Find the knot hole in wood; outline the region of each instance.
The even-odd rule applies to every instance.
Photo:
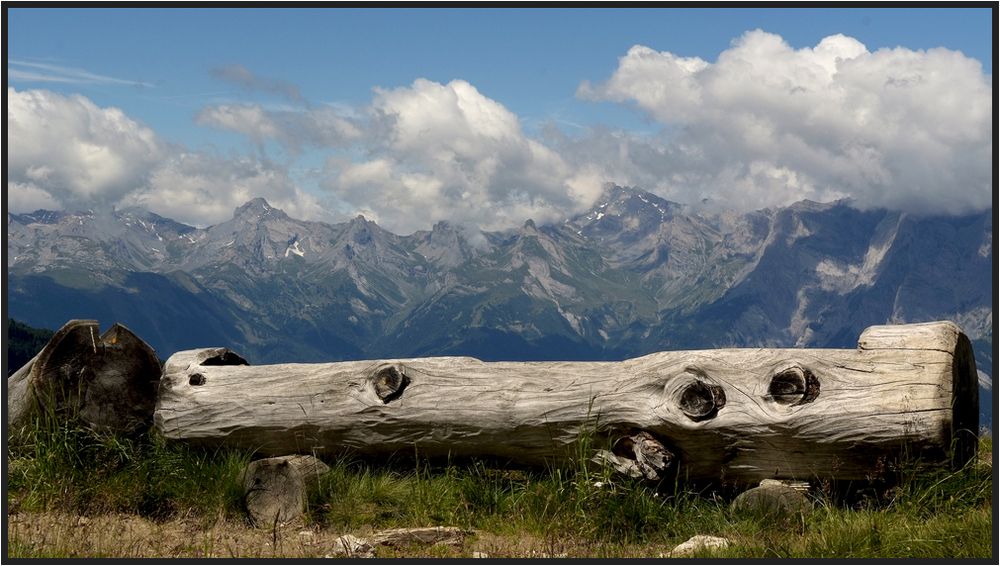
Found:
[[[777,372],[772,376],[768,390],[769,398],[781,405],[794,406],[806,404],[815,400],[820,392],[820,384],[818,378],[809,370],[798,365],[795,365]]]
[[[688,418],[697,422],[713,418],[718,414],[718,410],[725,406],[726,402],[725,392],[721,386],[708,383],[699,379],[695,379],[681,390],[679,404],[682,411]]]
[[[395,365],[386,365],[375,370],[371,378],[377,396],[386,404],[400,397],[410,381],[402,368]]]
[[[206,359],[199,364],[203,366],[222,366],[245,365],[249,365],[246,359],[231,351],[227,350],[222,350],[222,351]]]

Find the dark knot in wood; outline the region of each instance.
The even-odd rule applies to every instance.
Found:
[[[388,403],[400,397],[410,380],[401,369],[394,365],[390,365],[379,368],[375,371],[372,377],[373,384],[377,395],[384,403]]]
[[[206,378],[203,374],[199,373],[192,373],[189,378],[189,384],[193,386],[200,386],[206,384]]]
[[[770,398],[781,405],[794,406],[806,404],[815,400],[820,392],[820,382],[810,370],[797,365],[777,372],[772,378],[768,390]]]
[[[203,366],[222,366],[245,365],[249,365],[246,359],[233,352],[228,350],[224,350],[218,354],[207,358],[199,364]]]
[[[721,386],[710,384],[700,380],[696,380],[683,389],[679,402],[681,410],[691,419],[695,421],[701,421],[714,418],[720,409],[726,405],[726,394]]]

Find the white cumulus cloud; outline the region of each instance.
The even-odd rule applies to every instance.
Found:
[[[102,108],[80,95],[66,96],[44,90],[19,91],[8,87],[8,167],[7,204],[12,213],[44,209],[84,209],[94,207],[143,205],[153,212],[201,227],[231,218],[234,208],[257,196],[263,196],[275,205],[300,218],[316,218],[324,214],[314,197],[303,191],[290,178],[285,168],[263,160],[246,157],[226,157],[187,150],[164,143],[151,129],[130,118],[117,108]]]
[[[252,90],[283,96],[296,104],[277,107],[251,103],[216,104],[203,108],[195,118],[199,125],[240,133],[260,146],[274,142],[290,151],[286,165],[247,156],[223,157],[165,143],[149,128],[115,108],[98,106],[84,96],[8,88],[8,205],[17,212],[42,207],[87,208],[95,204],[143,204],[154,211],[198,226],[223,221],[244,201],[260,195],[295,217],[324,218],[316,197],[298,187],[288,170],[308,149],[324,157],[323,171],[307,173],[345,213],[362,213],[399,234],[427,228],[440,219],[488,230],[516,227],[530,217],[540,223],[558,221],[592,205],[606,182],[640,186],[681,202],[695,203],[704,199],[747,210],[809,199],[820,201],[850,198],[858,205],[925,213],[959,214],[992,206],[992,81],[976,60],[947,49],[912,50],[901,47],[871,51],[857,39],[835,34],[810,47],[794,49],[779,36],[756,29],[739,37],[713,61],[636,45],[620,58],[617,69],[604,82],[580,84],[579,98],[633,105],[663,127],[652,135],[596,126],[570,136],[551,123],[538,137],[526,134],[519,116],[463,79],[444,84],[420,78],[399,88],[376,88],[369,103],[355,108],[307,104],[292,83],[258,77],[236,65],[218,70],[216,75]]]
[[[121,206],[138,205],[163,216],[183,221],[196,226],[211,225],[231,218],[234,209],[255,197],[264,197],[269,203],[296,218],[313,219],[324,217],[324,212],[315,197],[301,190],[288,175],[285,169],[275,164],[248,157],[224,157],[203,153],[182,151],[173,155],[154,169],[147,185],[129,194],[120,202]]]
[[[600,189],[600,182],[574,169],[557,152],[524,134],[518,117],[498,102],[480,93],[473,85],[459,79],[443,84],[419,78],[411,86],[392,89],[377,89],[370,107],[370,159],[359,162],[330,160],[328,186],[341,199],[359,210],[368,210],[389,227],[402,232],[423,228],[436,220],[447,219],[490,229],[511,227],[531,218],[541,222],[557,220],[591,202]]]
[[[992,110],[991,81],[976,60],[943,48],[920,51],[903,48],[869,50],[858,40],[838,34],[824,39],[812,48],[793,49],[780,36],[757,30],[742,35],[713,62],[636,45],[621,58],[615,72],[603,84],[582,83],[577,93],[581,98],[631,103],[668,128],[662,140],[633,140],[622,142],[633,152],[611,154],[608,167],[621,169],[640,179],[655,171],[650,187],[679,200],[714,198],[749,208],[785,204],[804,198],[819,200],[850,196],[859,206],[880,206],[916,212],[963,213],[991,206]],[[643,159],[656,156],[656,164]]]
[[[66,96],[43,90],[20,91],[8,86],[7,94],[8,140],[8,192],[23,198],[29,190],[37,196],[39,190],[65,205],[94,202],[113,203],[130,191],[144,184],[151,168],[163,158],[167,150],[151,129],[133,120],[116,108],[100,108],[87,98],[79,95]]]

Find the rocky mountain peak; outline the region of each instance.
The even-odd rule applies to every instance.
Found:
[[[376,245],[378,241],[383,239],[383,231],[376,222],[369,220],[364,216],[360,214],[348,221],[345,235],[349,241],[355,245],[366,246]]]
[[[12,222],[17,222],[21,224],[53,224],[57,223],[69,214],[62,211],[52,211],[40,209],[30,213],[16,214],[8,213],[8,223]]]
[[[459,230],[447,221],[442,220],[434,224],[428,236],[430,242],[436,245],[457,245],[460,239]]]
[[[457,233],[456,227],[446,220],[440,220],[433,225],[430,233],[432,238],[436,238]]]
[[[590,210],[570,219],[567,224],[579,235],[603,241],[619,241],[624,244],[631,244],[638,240],[657,233],[662,227],[672,222],[679,217],[685,217],[683,206],[666,200],[649,192],[636,188],[610,185]]]
[[[256,197],[247,202],[234,210],[233,219],[257,220],[258,221],[267,218],[277,219],[280,218],[287,218],[287,215],[281,210],[272,206],[263,197]]]

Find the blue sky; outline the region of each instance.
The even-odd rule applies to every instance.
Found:
[[[371,142],[370,131],[387,125],[362,118],[381,92],[426,96],[453,95],[432,87],[462,80],[476,90],[465,96],[479,106],[484,99],[516,117],[523,159],[539,160],[539,167],[551,169],[550,150],[568,170],[593,169],[608,182],[649,181],[670,172],[648,169],[611,178],[628,167],[595,163],[579,156],[597,153],[611,131],[637,145],[656,138],[656,147],[630,146],[630,152],[651,151],[677,158],[677,131],[721,122],[716,115],[692,122],[642,98],[643,93],[611,88],[609,81],[633,45],[682,58],[697,58],[712,65],[749,31],[758,29],[781,38],[791,51],[814,48],[826,37],[841,34],[862,43],[868,52],[900,47],[915,54],[941,46],[981,65],[981,82],[992,83],[992,15],[990,9],[403,9],[13,9],[8,10],[8,85],[20,92],[38,90],[60,96],[81,95],[101,110],[116,108],[157,137],[151,168],[171,144],[189,152],[207,152],[215,159],[260,160],[284,177],[285,190],[300,190],[313,201],[299,201],[300,208],[323,208],[313,216],[328,218],[359,211],[412,230],[388,204],[405,192],[442,197],[437,214],[462,216],[464,208],[448,205],[446,195],[475,192],[437,166],[438,157],[417,154],[390,141]],[[277,137],[222,125],[205,110],[228,105],[300,114],[319,107],[332,109],[362,132],[350,140],[292,148]],[[512,204],[512,210],[551,216],[554,210],[579,208],[590,193],[565,180],[537,180],[539,173],[528,171],[507,181],[516,191],[490,186],[486,204]],[[749,188],[777,199],[748,198],[748,206],[777,204],[803,184],[802,196],[853,196],[851,180],[756,157],[775,166],[770,177],[785,175],[784,188]],[[366,177],[368,194],[382,191],[377,178],[387,185],[383,198],[366,202],[344,184],[348,166],[378,162],[390,169],[387,174]],[[691,173],[652,189],[671,197],[712,195],[713,185]],[[26,179],[17,188],[37,196],[60,191]],[[477,140],[492,139],[476,124],[460,126]],[[580,90],[582,82],[609,87],[585,97]],[[422,175],[422,186],[407,182],[406,175]],[[218,220],[210,215],[187,220],[203,223]],[[522,205],[525,199],[545,201],[545,206]],[[139,173],[128,181],[137,184],[149,181]],[[535,187],[530,179],[564,188]],[[396,112],[404,101],[382,104]],[[50,200],[67,206],[65,194]],[[429,81],[421,90],[414,86],[417,79]],[[918,66],[914,76],[931,77]],[[585,139],[605,137],[581,148]],[[127,188],[108,192],[122,198]],[[733,166],[749,168],[751,160]]]

